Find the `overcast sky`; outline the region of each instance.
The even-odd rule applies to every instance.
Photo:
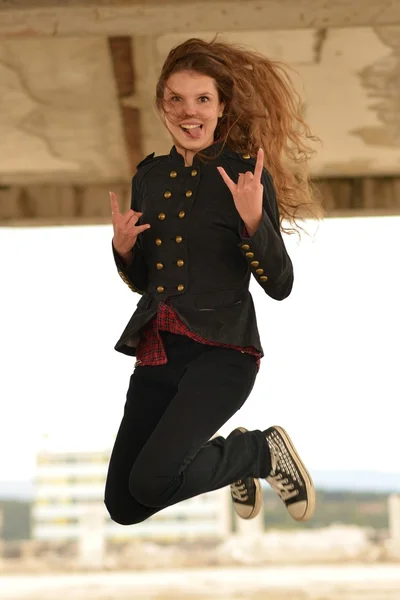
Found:
[[[250,429],[280,424],[287,428],[311,470],[360,470],[399,471],[398,462],[400,295],[399,291],[400,217],[385,218],[323,220],[312,238],[303,237],[301,243],[294,237],[285,239],[295,267],[295,286],[289,299],[279,303],[269,299],[254,281],[252,287],[265,354],[255,388],[245,406],[221,431],[225,434],[240,423]],[[139,298],[120,279],[114,266],[110,249],[111,226],[75,228],[24,229],[20,228],[0,229],[1,310],[0,315],[0,357],[1,361],[0,394],[0,481],[25,480],[34,476],[35,453],[43,444],[43,434],[51,447],[67,449],[109,449],[120,421],[133,359],[116,353],[113,348]]]

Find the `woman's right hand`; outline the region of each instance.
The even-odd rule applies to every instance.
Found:
[[[136,242],[139,234],[150,228],[149,224],[137,226],[136,225],[143,213],[137,212],[131,209],[125,213],[121,213],[119,207],[116,194],[110,191],[110,196],[113,230],[114,230],[113,245],[115,250],[120,256],[125,257],[130,253]]]

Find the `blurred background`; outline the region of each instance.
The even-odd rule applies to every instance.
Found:
[[[400,2],[376,0],[228,0],[86,0],[0,0],[0,365],[0,598],[26,600],[75,598],[85,600],[241,598],[251,600],[392,600],[400,598],[400,476],[398,438],[399,405],[400,107]],[[327,214],[321,223],[306,223],[309,236],[284,238],[296,269],[293,294],[282,304],[268,299],[254,281],[252,286],[266,357],[249,401],[220,432],[225,435],[236,425],[262,429],[279,422],[291,432],[319,488],[316,516],[309,524],[295,525],[268,487],[264,486],[264,511],[251,523],[235,519],[228,489],[180,503],[133,528],[111,523],[103,504],[104,481],[110,452],[121,416],[133,360],[112,350],[138,299],[118,278],[112,257],[108,190],[116,191],[122,204],[128,206],[131,177],[143,156],[169,152],[170,141],[153,108],[157,76],[169,48],[192,35],[210,40],[218,31],[226,40],[239,42],[291,65],[311,129],[323,140],[311,167]]]

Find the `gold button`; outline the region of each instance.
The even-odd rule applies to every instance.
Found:
[[[182,236],[177,235],[175,239],[176,243],[178,243],[178,244],[182,242],[183,240]]]
[[[156,262],[156,266],[158,270],[160,270],[164,268],[164,265],[162,263],[158,262],[157,264]]]
[[[181,219],[185,217],[185,213],[184,211],[180,211],[178,215]]]
[[[253,261],[250,263],[252,267],[258,267],[259,265],[259,261]]]
[[[261,268],[257,268],[259,269],[255,269],[257,270],[255,271],[257,275],[260,275],[265,271]]]
[[[158,218],[160,220],[165,220],[166,216],[165,213],[159,213]]]
[[[190,190],[186,191],[186,194],[185,194],[187,198],[190,198],[191,197],[193,193],[192,190]]]
[[[197,169],[193,169],[191,172],[191,176],[194,177],[198,174],[198,173]]]
[[[163,286],[158,286],[157,288],[157,292],[162,293],[166,290],[165,289]]]
[[[158,247],[159,246],[162,244],[162,240],[159,238],[158,237],[155,241],[155,243]]]
[[[177,290],[180,292],[184,290],[184,286],[183,284],[179,284],[177,287]]]
[[[251,158],[250,154],[246,153],[248,154],[243,154],[242,157],[244,159],[249,159]]]
[[[164,193],[164,197],[167,199],[171,198],[172,194],[171,191],[167,191]]]
[[[177,176],[177,172],[175,171],[171,171],[170,173],[170,177],[172,178],[176,178]]]
[[[242,247],[243,250],[249,250],[250,248],[251,247],[247,244],[243,244]]]
[[[254,253],[252,252],[246,252],[246,257],[251,258],[255,257],[254,256]]]
[[[184,260],[180,259],[178,260],[177,261],[177,266],[180,267],[184,266]]]
[[[264,282],[268,280],[268,277],[264,275],[260,277],[260,281]]]

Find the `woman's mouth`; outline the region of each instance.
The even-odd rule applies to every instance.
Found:
[[[180,125],[181,130],[182,130],[187,138],[192,139],[198,139],[200,138],[203,126],[202,124],[183,124],[185,125]]]

